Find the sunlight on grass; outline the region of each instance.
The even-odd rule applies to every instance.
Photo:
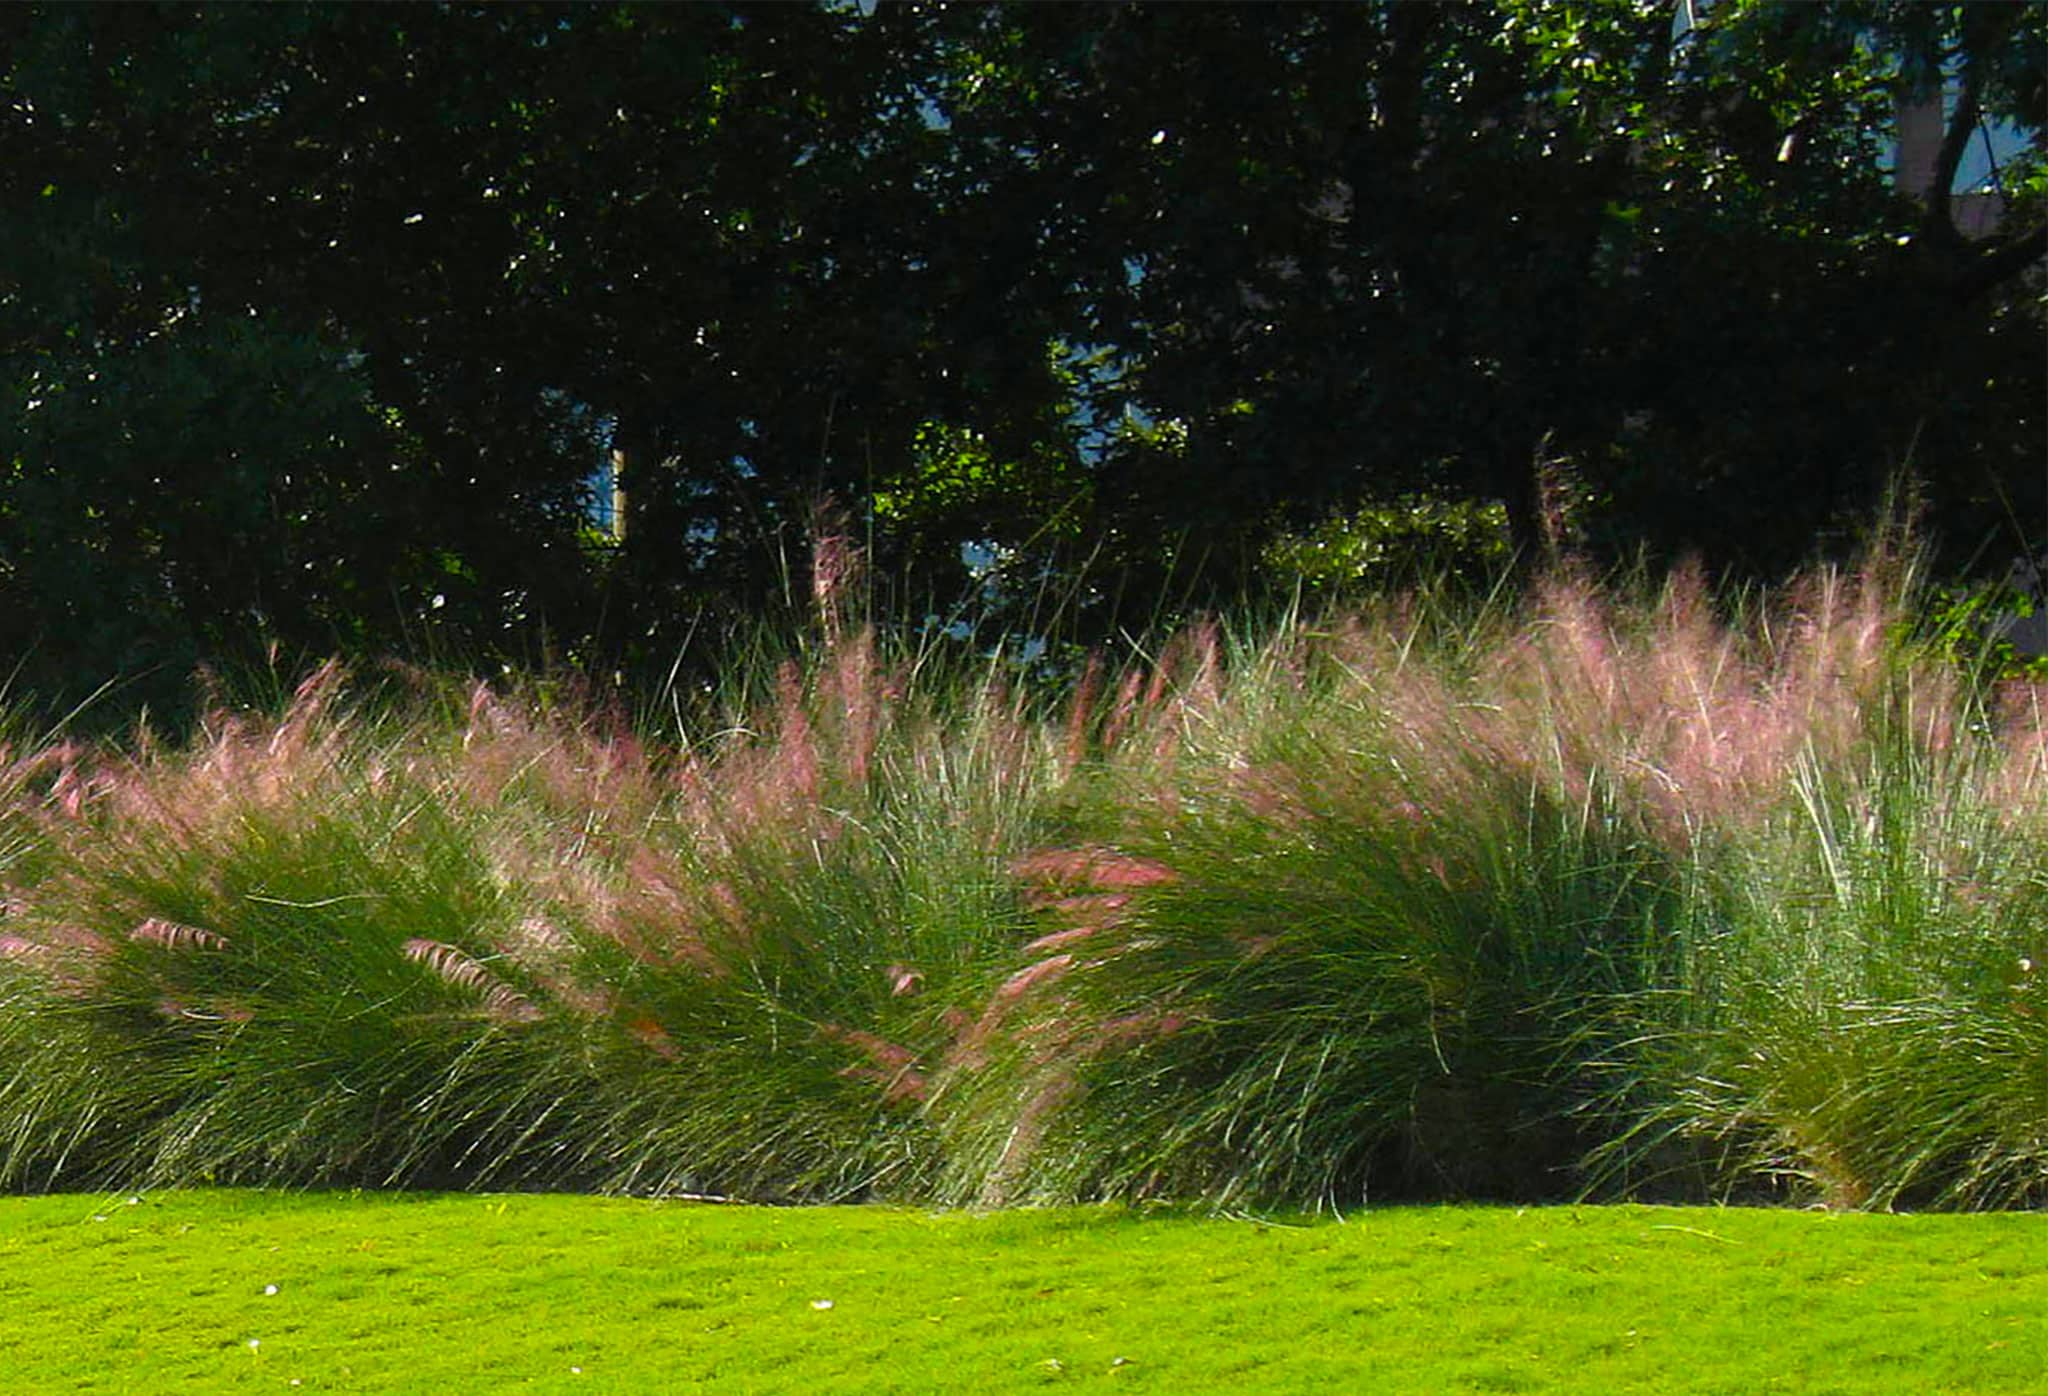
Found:
[[[2048,1353],[2048,1282],[2037,1216],[1875,1218],[1732,1208],[1390,1209],[1336,1221],[1207,1219],[1106,1208],[973,1214],[854,1208],[772,1210],[540,1196],[169,1194],[0,1200],[0,1363],[20,1388],[394,1390],[468,1387],[486,1371],[494,1385],[548,1390],[1011,1391],[1057,1382],[1155,1390],[1346,1390],[2020,1392],[2033,1389]]]

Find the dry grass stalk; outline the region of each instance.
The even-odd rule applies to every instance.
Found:
[[[538,1007],[493,975],[479,963],[457,947],[429,939],[414,937],[406,940],[400,950],[404,958],[428,969],[444,982],[477,995],[490,1018],[505,1023],[531,1023],[544,1016]]]

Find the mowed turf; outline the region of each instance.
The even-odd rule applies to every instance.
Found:
[[[0,1199],[0,1373],[7,1391],[1008,1391],[1060,1386],[1154,1391],[2033,1392],[2048,1389],[2048,1218],[2036,1213],[1901,1216],[1643,1207],[1382,1209],[1335,1220],[1236,1220],[1102,1208],[937,1213],[867,1208],[778,1209],[563,1196],[196,1192]]]

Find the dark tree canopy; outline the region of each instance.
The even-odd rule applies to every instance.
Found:
[[[9,6],[0,16],[0,653],[43,693],[145,672],[178,686],[195,663],[288,648],[665,666],[694,625],[772,605],[803,518],[827,495],[846,508],[910,619],[966,586],[961,544],[1003,561],[1017,587],[1086,559],[1127,579],[1088,618],[1102,629],[1152,612],[1167,578],[1203,604],[1272,583],[1273,539],[1393,502],[1491,503],[1524,546],[1559,507],[1598,557],[1684,554],[1765,576],[1841,539],[1902,465],[1920,473],[1933,534],[1964,558],[1992,540],[2005,556],[2043,519],[2044,11],[2029,5],[1494,0],[1476,5],[883,4]],[[1949,190],[1986,121],[2018,123],[2028,144],[1998,172],[2008,205],[1994,235],[1966,237]],[[1887,173],[1894,110],[1949,89],[1941,140],[1922,188]],[[628,519],[622,542],[592,530],[589,477],[606,445],[622,452]]]

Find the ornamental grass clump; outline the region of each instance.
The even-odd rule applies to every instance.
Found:
[[[964,1008],[1022,937],[1021,912],[1005,866],[1028,837],[1039,781],[1057,758],[1050,734],[1023,724],[997,684],[957,693],[944,713],[887,677],[870,632],[854,631],[807,676],[784,667],[773,710],[680,761],[666,817],[606,856],[599,899],[556,901],[547,913],[604,951],[605,1030],[592,1049],[605,1119],[585,1153],[609,1187],[809,1198],[926,1195],[942,1156],[926,1112],[929,1076],[951,1044]]]
[[[1572,782],[1555,768],[1556,728],[1504,726],[1502,705],[1460,672],[1461,654],[1422,652],[1412,622],[1391,609],[1323,632],[1295,625],[1268,642],[1224,642],[1199,629],[1166,657],[1126,735],[1102,756],[1104,782],[1120,793],[1092,809],[1095,843],[1022,863],[1048,927],[1004,1045],[957,1062],[946,1088],[980,1102],[968,1118],[1015,1121],[962,1142],[957,1183],[987,1199],[1152,1194],[1241,1202],[1353,1203],[1381,1195],[1551,1195],[1575,1191],[1577,1160],[1600,1135],[1587,1110],[1606,1088],[1591,1066],[1616,1035],[1612,1002],[1656,979],[1683,882],[1678,856],[1658,841],[1600,772]]]
[[[55,859],[39,880],[13,890],[8,1012],[0,1020],[14,1070],[0,1085],[0,1110],[9,1124],[0,1171],[11,1184],[36,1186],[214,1181],[399,1183],[493,1177],[522,1163],[520,1144],[575,1090],[558,1069],[574,1055],[545,1045],[554,1028],[534,1004],[538,988],[499,955],[491,934],[514,910],[464,806],[450,800],[411,731],[377,725],[342,701],[342,673],[331,665],[309,678],[276,723],[217,713],[187,750],[171,754],[146,742],[129,758],[108,754],[81,767],[82,801],[52,800],[40,812]]]
[[[1910,642],[1911,570],[1887,558],[1729,605],[1685,570],[1652,591],[1556,569],[1515,606],[1401,600],[1256,630],[1199,622],[1120,666],[1093,657],[1064,696],[1026,690],[998,657],[970,671],[880,637],[844,604],[858,551],[822,549],[813,632],[786,654],[765,647],[718,691],[636,723],[569,684],[467,684],[393,666],[375,681],[324,665],[266,714],[218,702],[185,742],[12,741],[0,764],[0,1187],[38,1188],[204,1182],[551,1187],[800,1200],[1019,1201],[1148,1196],[1237,1205],[1342,1205],[1393,1197],[1764,1197],[1867,1207],[2041,1205],[2048,1186],[2048,726],[2038,685],[1973,690]]]
[[[2044,739],[2038,692],[2009,691],[2007,712],[1950,711],[1946,694],[1924,692],[1925,673],[1895,673],[1857,760],[1826,763],[1804,756],[1789,774],[1789,796],[1754,835],[1729,849],[1715,870],[1722,925],[1698,945],[1687,986],[1703,1007],[1679,1037],[1666,1118],[1724,1150],[1734,1177],[1788,1182],[1802,1195],[1845,1206],[2037,1206],[2048,1200],[2048,981],[2039,968],[2048,952],[2048,781],[2035,758]]]
[[[1002,1024],[954,1059],[939,1096],[959,1102],[952,1194],[994,1200],[1138,1194],[1341,1204],[1390,1195],[1796,1195],[1849,1204],[2025,1202],[2043,1196],[2044,1063],[2037,928],[2043,886],[2038,719],[1991,715],[1903,641],[1906,570],[1881,556],[1858,574],[1824,572],[1728,621],[1689,572],[1642,601],[1615,597],[1567,571],[1547,579],[1520,614],[1485,614],[1464,632],[1432,638],[1399,606],[1226,647],[1198,629],[1107,717],[1080,841],[1019,865],[1045,929],[990,1011]]]
[[[1007,862],[1024,846],[1041,777],[1057,767],[1057,746],[993,680],[913,694],[868,629],[844,625],[810,662],[773,665],[761,702],[689,713],[683,742],[654,744],[597,705],[407,674],[376,695],[329,664],[309,678],[275,718],[219,709],[181,749],[140,738],[129,752],[62,747],[27,767],[13,811],[39,840],[35,875],[13,878],[0,959],[0,1031],[10,1068],[0,1081],[0,1179],[15,1186],[216,1181],[593,1187],[805,1198],[914,1194],[939,1161],[924,1111],[927,1074],[952,1042],[964,1008],[1023,935]]]

